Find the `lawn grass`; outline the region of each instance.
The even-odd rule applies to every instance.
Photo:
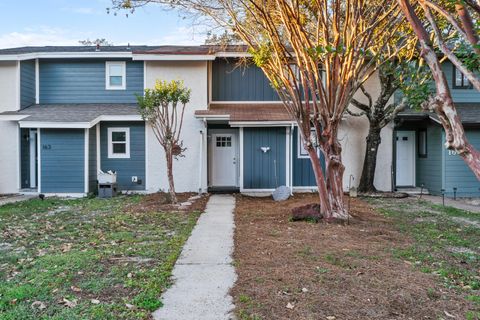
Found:
[[[369,202],[378,208],[381,213],[393,218],[398,228],[415,240],[413,244],[405,248],[392,250],[394,256],[409,262],[421,271],[437,275],[446,287],[458,290],[470,301],[474,303],[476,309],[468,311],[464,316],[465,319],[480,319],[480,214],[434,204],[427,201],[410,198],[405,200],[383,199],[369,200]]]
[[[199,212],[161,212],[154,210],[136,210],[142,207],[144,196],[120,196],[113,199],[85,199],[63,200],[59,199],[33,200],[0,206],[0,319],[150,319],[152,311],[161,306],[160,295],[170,284],[171,270],[198,217]]]

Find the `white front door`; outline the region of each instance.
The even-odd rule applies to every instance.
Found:
[[[211,185],[216,187],[219,186],[237,186],[237,161],[238,163],[236,147],[236,135],[232,133],[220,133],[218,134],[212,134],[211,149],[212,153],[211,176]]]
[[[397,131],[396,142],[396,186],[415,186],[415,131]]]

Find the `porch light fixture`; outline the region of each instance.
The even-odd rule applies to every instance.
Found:
[[[270,147],[260,147],[260,149],[261,149],[263,153],[268,153],[266,152],[270,151]]]

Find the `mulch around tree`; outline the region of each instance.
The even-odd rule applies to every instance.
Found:
[[[392,220],[375,212],[368,204],[359,199],[351,199],[351,213],[353,217],[348,225],[317,223],[290,220],[291,208],[318,201],[316,194],[296,194],[285,202],[275,202],[269,198],[256,198],[238,195],[235,216],[236,229],[234,258],[238,279],[232,291],[236,307],[236,313],[239,319],[447,319],[461,319],[470,305],[453,289],[446,288],[434,275],[420,272],[412,263],[393,256],[392,249],[412,245],[413,241],[396,229]]]

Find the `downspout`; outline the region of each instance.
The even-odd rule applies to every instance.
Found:
[[[204,157],[204,131],[206,127],[206,120],[204,117],[203,122],[204,129],[203,129],[199,131],[200,135],[199,134],[200,141],[199,145],[200,145],[199,151],[200,155],[199,167],[198,174],[198,193],[201,194],[203,193],[202,182],[203,171]]]
[[[199,138],[200,136],[200,150],[200,157],[198,175],[198,194],[202,194],[202,176],[203,158],[203,130],[200,130],[199,133],[200,133]]]

